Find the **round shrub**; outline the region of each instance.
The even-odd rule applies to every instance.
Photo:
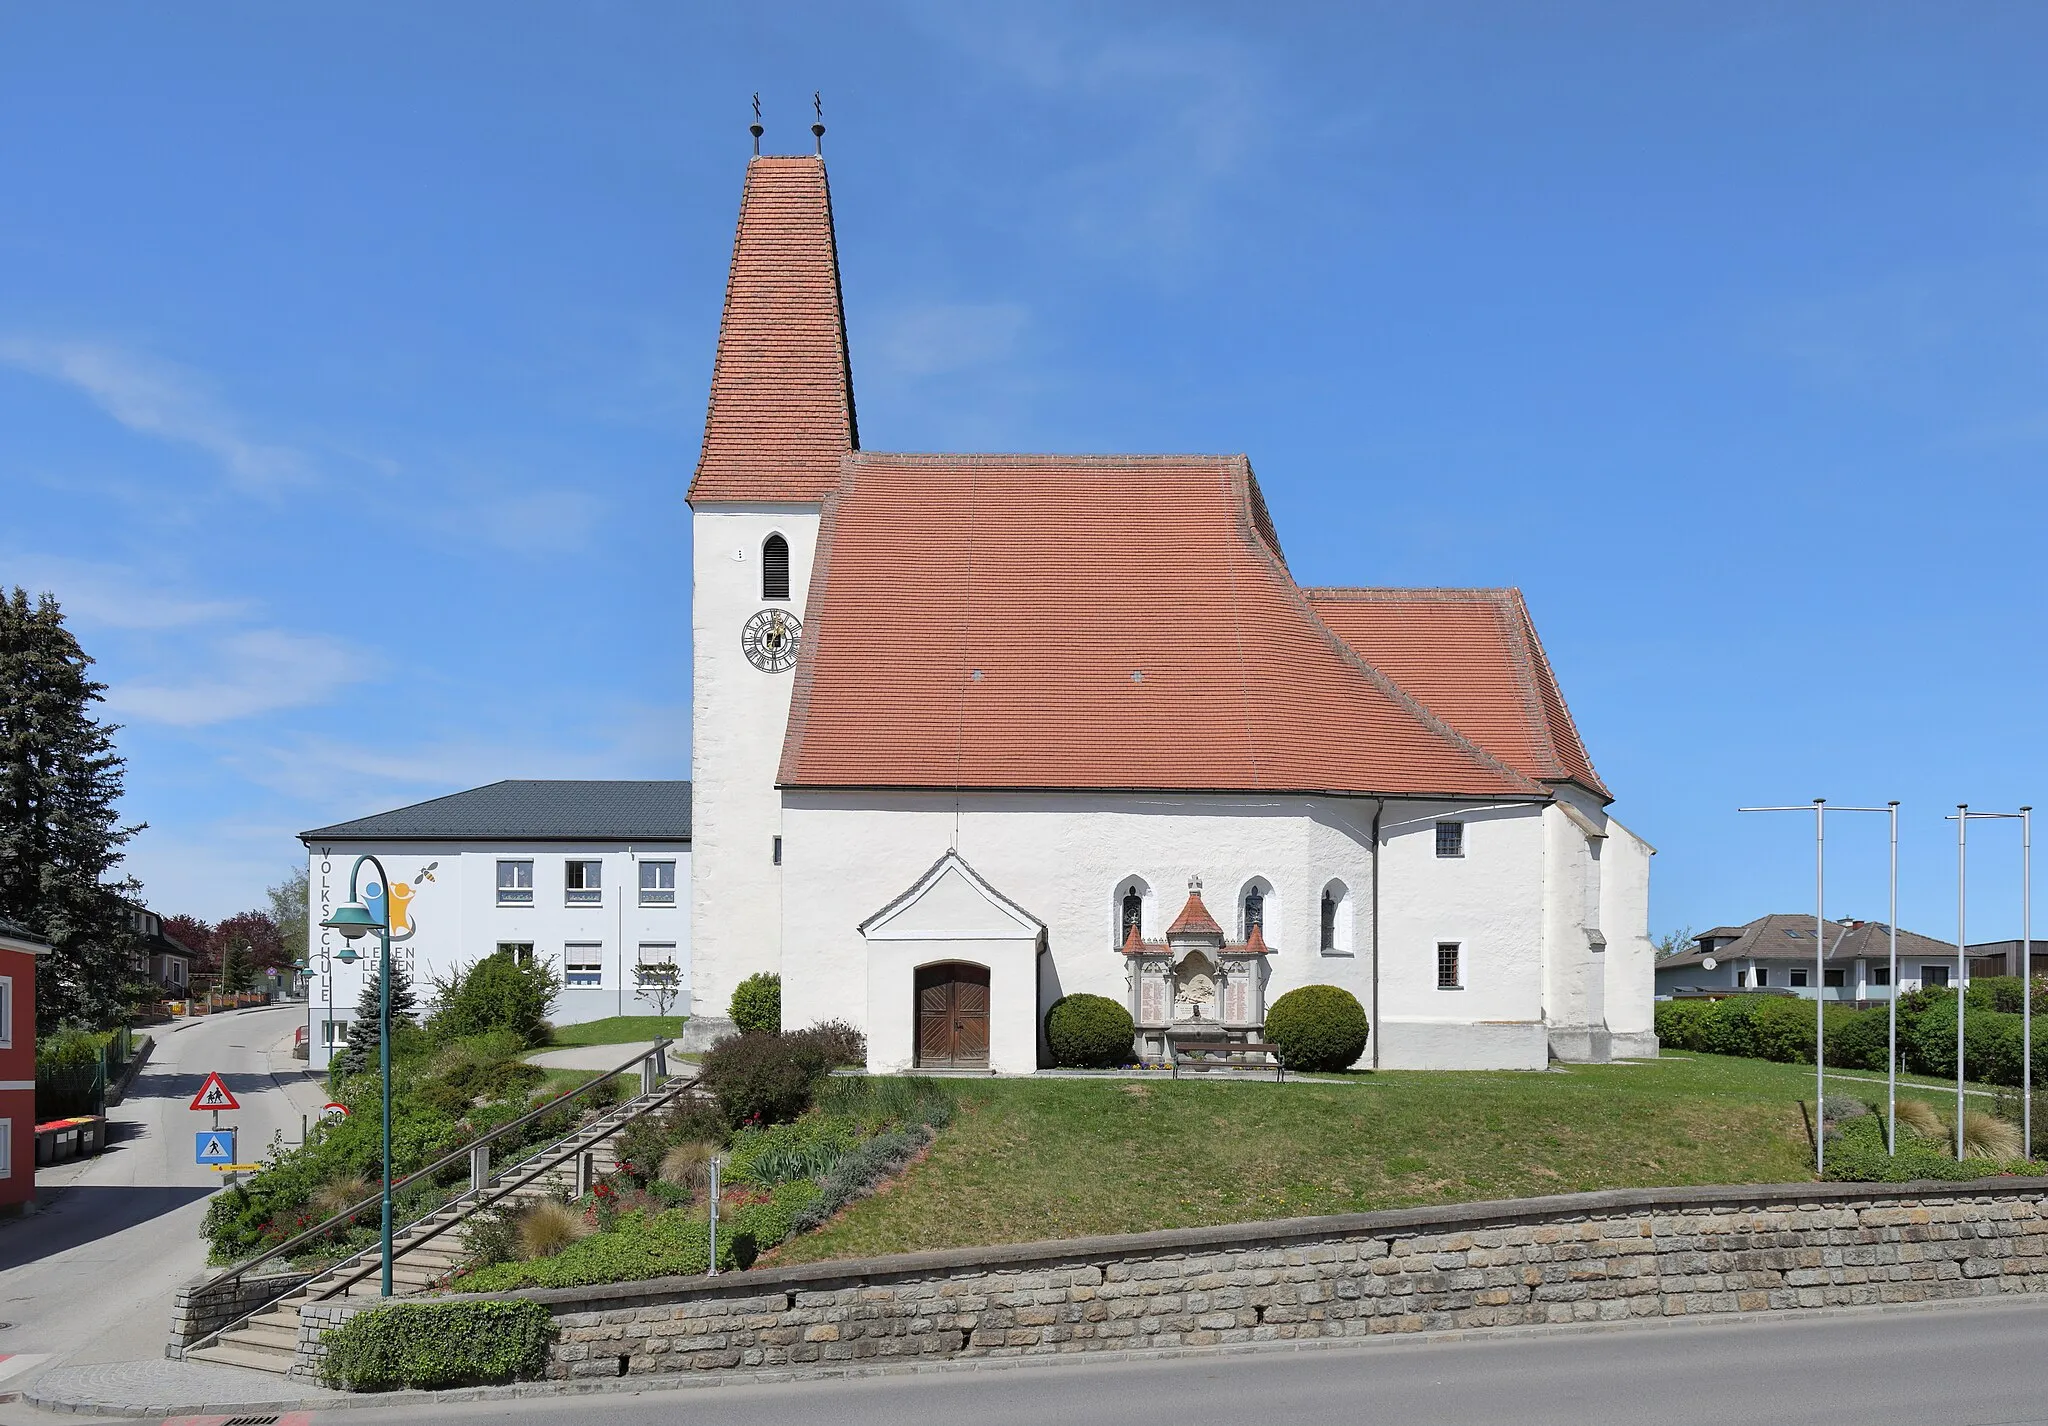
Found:
[[[1135,1034],[1134,1020],[1123,1005],[1105,997],[1086,993],[1063,996],[1048,1009],[1044,1027],[1053,1065],[1065,1068],[1115,1068],[1132,1058]]]
[[[1369,1021],[1357,998],[1339,987],[1310,984],[1281,995],[1267,1011],[1264,1034],[1268,1042],[1279,1046],[1286,1068],[1303,1071],[1335,1071],[1350,1067],[1364,1052],[1369,1036]]]
[[[1790,996],[1760,998],[1750,1014],[1754,1039],[1753,1056],[1776,1062],[1810,1064],[1814,1058],[1816,1009],[1813,1001]]]
[[[735,989],[729,1003],[729,1016],[741,1034],[763,1032],[779,1032],[781,1025],[780,998],[780,974],[758,973],[743,980]]]
[[[726,1037],[705,1054],[701,1063],[701,1082],[713,1095],[726,1122],[733,1126],[782,1123],[793,1120],[810,1107],[817,1083],[829,1073],[830,1065],[814,1039],[759,1032]]]

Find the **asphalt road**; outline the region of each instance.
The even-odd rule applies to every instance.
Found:
[[[37,1370],[63,1364],[161,1357],[176,1289],[205,1270],[205,1248],[197,1233],[207,1198],[221,1186],[221,1176],[194,1163],[194,1131],[208,1127],[212,1116],[187,1108],[209,1071],[219,1071],[243,1107],[220,1117],[241,1130],[240,1158],[254,1160],[278,1131],[296,1142],[304,1110],[316,1111],[324,1096],[288,1054],[294,1026],[304,1023],[304,1006],[289,1005],[202,1018],[151,1031],[158,1045],[122,1103],[110,1111],[110,1147],[101,1157],[38,1171],[42,1213],[0,1222],[0,1322],[0,1353],[48,1355]]]
[[[1381,1342],[1330,1350],[1197,1356],[1140,1363],[1101,1363],[581,1397],[374,1411],[377,1422],[493,1423],[556,1422],[646,1426],[918,1426],[928,1422],[979,1426],[1131,1426],[1135,1422],[1180,1426],[1288,1426],[1458,1426],[1494,1422],[1525,1426],[1777,1426],[2008,1426],[2048,1421],[2048,1302],[2004,1301],[1983,1305],[1672,1326],[1636,1325],[1454,1341]],[[314,1412],[316,1423],[360,1421],[365,1412]]]

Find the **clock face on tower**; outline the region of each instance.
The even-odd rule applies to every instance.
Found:
[[[796,662],[801,634],[801,623],[796,617],[782,610],[770,609],[758,612],[747,621],[742,633],[742,644],[748,658],[754,666],[766,672],[777,673],[789,670]]]

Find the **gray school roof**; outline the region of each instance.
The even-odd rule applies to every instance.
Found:
[[[474,789],[301,833],[301,841],[332,840],[640,840],[689,841],[691,836],[691,783],[679,780],[607,781],[505,780]]]

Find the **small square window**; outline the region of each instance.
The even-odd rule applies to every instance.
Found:
[[[602,903],[601,881],[602,862],[594,860],[573,860],[565,862],[565,881],[566,905],[589,905]]]
[[[649,943],[644,942],[639,944],[636,971],[636,979],[643,988],[665,977],[673,977],[677,974],[676,957],[676,944],[672,942]]]
[[[1950,985],[1952,967],[1945,964],[1922,964],[1921,969],[1921,980],[1924,987],[1944,987]]]
[[[346,1044],[348,1021],[331,1019],[323,1020],[323,1044],[330,1052]]]
[[[675,904],[676,892],[676,863],[672,861],[644,861],[639,864],[639,901],[641,906],[671,906]]]
[[[497,864],[497,905],[531,905],[533,901],[533,862],[529,860],[499,860]]]
[[[1887,964],[1871,968],[1870,983],[1874,986],[1887,987],[1891,986],[1891,967]]]
[[[1795,967],[1789,970],[1789,984],[1796,988],[1803,988],[1809,986],[1809,972],[1804,968]]]
[[[1845,984],[1845,976],[1844,969],[1838,968],[1828,968],[1823,970],[1823,986],[1830,988],[1842,988]]]
[[[564,946],[564,985],[573,988],[598,988],[603,984],[602,943],[569,943]]]
[[[1436,853],[1438,857],[1462,857],[1464,850],[1464,823],[1454,821],[1438,821],[1435,825]]]
[[[1453,989],[1462,988],[1460,976],[1460,946],[1452,943],[1439,943],[1436,949],[1437,969],[1437,988],[1442,989]]]
[[[1753,984],[1755,988],[1767,988],[1770,982],[1770,973],[1768,967],[1758,967],[1754,973]]]
[[[534,947],[532,943],[512,943],[502,942],[496,944],[496,953],[511,957],[516,965],[523,966],[530,965],[534,958]]]

